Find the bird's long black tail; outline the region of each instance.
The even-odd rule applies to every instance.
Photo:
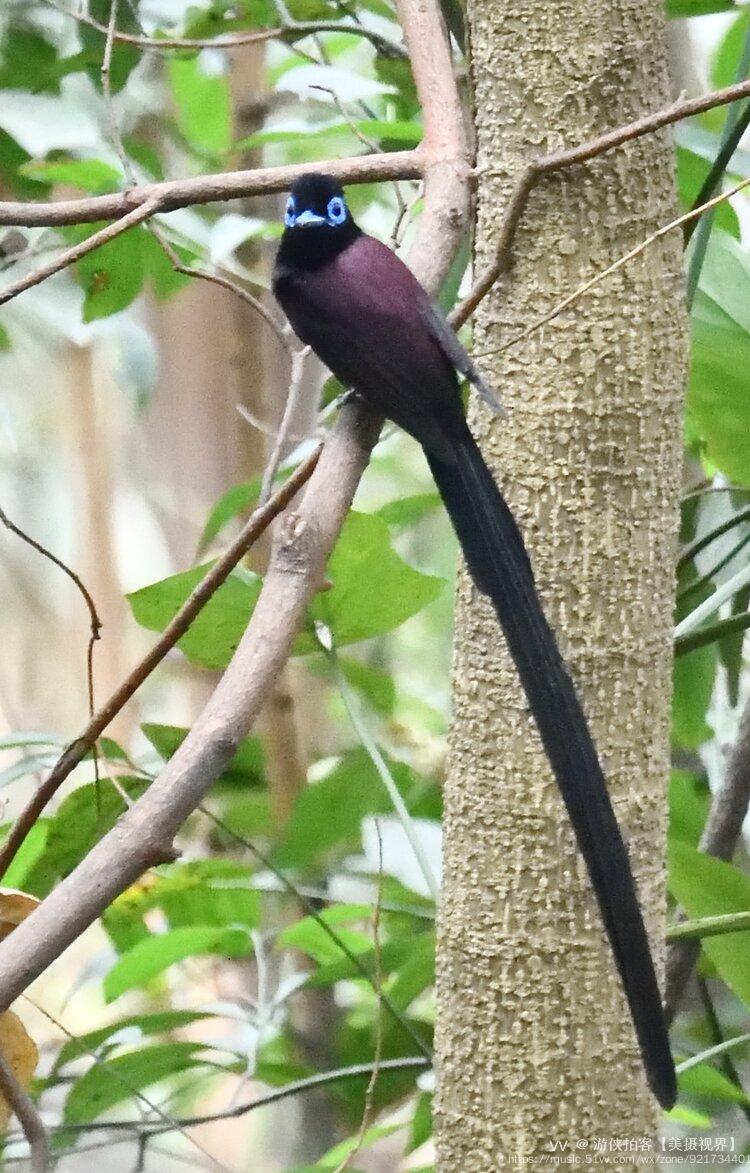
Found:
[[[601,913],[630,1008],[650,1087],[663,1107],[670,1108],[676,1099],[675,1073],[660,996],[647,937],[637,898],[628,855],[613,811],[599,760],[578,697],[538,598],[530,564],[520,531],[468,429],[456,447],[457,463],[448,463],[427,455],[433,476],[452,520],[476,586],[492,600],[566,806],[599,903]]]

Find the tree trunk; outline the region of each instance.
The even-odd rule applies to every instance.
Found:
[[[534,193],[517,239],[511,280],[488,296],[476,316],[475,352],[509,409],[508,419],[488,419],[485,408],[475,409],[471,422],[525,532],[542,597],[581,692],[630,850],[646,920],[658,956],[664,928],[664,847],[668,766],[671,631],[685,345],[679,240],[675,234],[649,250],[555,321],[500,356],[496,350],[589,277],[635,245],[674,213],[672,148],[667,136],[653,136],[547,181]],[[658,1118],[643,1077],[632,1027],[583,863],[491,608],[462,575],[459,592],[455,662],[455,714],[445,816],[445,871],[439,954],[437,1168],[445,1173],[493,1173],[505,1160],[538,1155],[556,1142],[650,1135]],[[488,264],[513,181],[525,161],[541,153],[575,144],[664,104],[669,98],[662,6],[658,0],[605,0],[551,6],[546,0],[474,0],[469,6],[478,162],[477,270]]]

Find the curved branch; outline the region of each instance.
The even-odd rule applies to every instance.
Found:
[[[102,707],[91,718],[85,729],[65,750],[20,815],[0,848],[0,875],[5,873],[27,835],[47,804],[77,765],[81,763],[100,735],[148,677],[187,631],[195,618],[252,545],[307,482],[315,468],[320,452],[319,447],[303,461],[267,504],[254,511],[238,535],[190,594],[154,645]]]
[[[382,34],[368,27],[343,21],[290,21],[279,27],[255,30],[250,32],[231,34],[202,38],[170,37],[152,37],[115,30],[112,40],[136,46],[150,52],[159,52],[173,49],[188,50],[198,50],[207,48],[230,49],[250,44],[262,43],[276,39],[291,43],[304,37],[326,32],[350,34],[369,41],[382,56],[393,58],[403,58],[407,56],[405,48]],[[109,29],[85,12],[72,12],[53,0],[44,0],[47,4],[62,14],[107,36]]]
[[[225,200],[286,191],[302,173],[320,170],[321,162],[234,171],[134,186],[127,190],[104,195],[44,203],[0,202],[0,226],[33,227],[50,227],[116,219],[154,199],[158,200],[160,212]],[[384,180],[421,178],[430,161],[422,147],[407,151],[361,155],[325,162],[326,171],[345,183],[379,182]]]
[[[163,859],[180,827],[204,797],[257,717],[271,684],[286,661],[310,603],[322,581],[326,564],[383,421],[359,403],[344,406],[329,436],[300,507],[282,520],[258,603],[234,657],[184,742],[146,793],[30,917],[14,930],[12,947],[0,942],[0,1005],[7,1005],[156,860]],[[437,0],[401,0],[400,13],[424,113],[425,141],[423,150],[405,154],[412,178],[424,167],[424,210],[410,259],[418,277],[433,294],[446,276],[461,238],[468,211],[470,164],[462,109],[455,83],[448,40]],[[250,174],[269,191],[285,187],[300,168],[279,168],[262,172],[238,173],[234,180],[240,187]],[[338,163],[339,177],[345,164],[362,175],[369,169],[382,177],[381,167],[392,172],[395,155],[375,156]],[[177,205],[168,201],[191,180],[158,186],[162,207]],[[145,197],[137,189],[123,197],[141,204]]]

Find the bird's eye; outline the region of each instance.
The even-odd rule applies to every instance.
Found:
[[[296,219],[295,210],[295,203],[294,198],[291,194],[287,200],[284,219],[285,226],[289,227],[293,227]]]
[[[330,224],[335,225],[343,224],[346,219],[347,213],[346,206],[343,199],[339,196],[334,196],[329,201],[327,207],[327,218]]]

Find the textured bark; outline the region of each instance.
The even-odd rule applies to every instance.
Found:
[[[543,1153],[554,1141],[649,1135],[656,1124],[629,1017],[582,862],[492,611],[462,576],[459,592],[455,664],[455,717],[446,797],[445,866],[438,979],[439,1017],[438,1169],[445,1173],[493,1173],[505,1160]],[[674,555],[681,446],[680,412],[686,343],[678,240],[664,240],[557,320],[506,354],[481,359],[509,408],[509,419],[489,420],[482,407],[471,421],[525,531],[540,590],[582,694],[629,847],[655,952],[663,938],[665,829]],[[479,175],[476,267],[487,265],[513,179],[529,158],[582,141],[663,104],[669,97],[661,6],[658,0],[600,0],[552,5],[543,0],[475,0],[469,5]],[[669,132],[661,132],[576,170],[546,179],[533,195],[518,236],[511,280],[485,300],[476,318],[476,354],[492,351],[675,213]]]

